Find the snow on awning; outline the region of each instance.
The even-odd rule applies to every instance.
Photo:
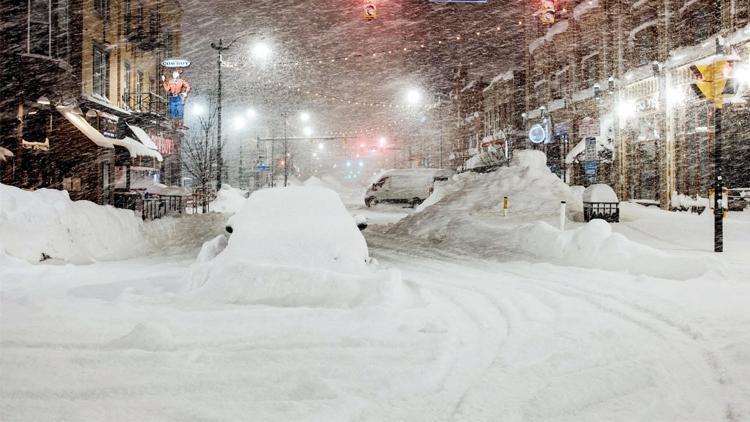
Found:
[[[133,132],[137,138],[141,141],[143,145],[153,150],[158,150],[157,146],[150,137],[143,129],[139,127],[134,125],[128,124],[128,126]]]
[[[126,148],[129,152],[131,157],[149,157],[157,159],[157,161],[162,162],[163,158],[159,152],[146,147],[146,146],[135,140],[129,137],[125,137],[124,139],[112,139],[111,142],[115,145],[120,146]]]
[[[108,148],[114,148],[114,144],[96,129],[88,123],[82,115],[75,113],[73,107],[68,107],[58,106],[57,108],[60,113],[82,133],[99,147]]]
[[[5,161],[7,158],[12,157],[14,156],[13,152],[5,148],[1,147],[0,148],[0,161]]]

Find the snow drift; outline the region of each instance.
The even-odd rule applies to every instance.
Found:
[[[510,203],[510,219],[536,220],[558,215],[561,200],[568,201],[568,214],[572,219],[582,212],[580,197],[546,167],[546,158],[541,151],[517,151],[510,167],[503,167],[494,172],[484,174],[464,173],[453,176],[446,184],[439,184],[438,199],[429,199],[425,202],[432,204],[402,220],[388,231],[393,234],[409,235],[436,240],[442,240],[459,235],[469,226],[477,214],[502,214],[503,197],[508,196]]]
[[[199,261],[194,264],[190,278],[190,293],[196,298],[235,304],[266,304],[280,306],[322,306],[347,307],[362,304],[395,300],[402,295],[403,285],[397,273],[373,270],[369,264],[368,249],[364,239],[336,193],[329,189],[317,187],[289,187],[261,190],[253,193],[240,211],[228,221],[233,230],[225,248],[217,255],[216,250],[221,247],[222,240],[215,239],[205,246]]]
[[[438,195],[426,206],[388,229],[388,234],[417,237],[462,250],[472,250],[475,254],[486,257],[513,259],[536,259],[566,265],[627,271],[633,273],[673,279],[688,279],[705,273],[708,267],[702,262],[673,256],[651,247],[630,240],[618,233],[612,233],[611,225],[598,219],[572,230],[562,231],[550,224],[558,219],[561,201],[567,201],[567,216],[569,220],[580,220],[582,212],[582,188],[570,187],[549,171],[544,154],[539,151],[518,151],[515,156],[512,165],[487,174],[464,173],[455,176],[446,183],[439,186]],[[502,217],[503,196],[509,197],[509,216]]]
[[[49,258],[76,263],[86,263],[99,260],[119,259],[134,256],[142,252],[145,247],[145,243],[142,233],[142,221],[136,217],[132,211],[122,210],[107,206],[101,206],[88,201],[71,201],[67,192],[49,189],[43,189],[31,192],[0,184],[0,252],[30,262],[38,262]]]

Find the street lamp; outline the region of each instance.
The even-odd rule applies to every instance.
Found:
[[[221,189],[222,181],[223,166],[222,145],[222,80],[221,76],[222,64],[222,53],[232,47],[236,41],[243,37],[250,35],[254,35],[256,33],[247,33],[239,36],[229,43],[225,45],[220,37],[218,44],[212,42],[210,45],[212,49],[217,50],[217,63],[218,71],[217,78],[218,82],[217,87],[217,139],[217,155],[216,159],[217,173],[217,187]]]
[[[247,117],[251,118],[249,119],[253,119],[255,118],[257,114],[254,108],[249,108],[246,113]]]
[[[309,121],[311,117],[309,113],[307,112],[301,112],[299,116],[300,121],[304,122],[308,122]]]
[[[422,95],[420,91],[416,88],[412,88],[407,91],[406,96],[406,102],[412,105],[417,105],[421,101]]]
[[[312,135],[313,131],[309,126],[307,126],[303,128],[303,132],[306,137],[308,137]]]

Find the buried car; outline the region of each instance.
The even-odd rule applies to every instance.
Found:
[[[432,187],[435,180],[445,180],[455,173],[451,170],[430,168],[420,168],[416,169],[407,169],[391,170],[385,173],[367,190],[364,201],[366,206],[370,207],[380,203],[408,203],[413,207],[421,203],[429,196],[432,191]]]
[[[191,268],[189,292],[195,299],[236,304],[261,304],[277,306],[316,306],[349,307],[367,303],[381,303],[388,297],[398,296],[403,287],[400,277],[389,271],[377,270],[371,262],[366,242],[357,226],[364,221],[355,221],[334,191],[320,187],[286,187],[260,190],[252,193],[240,210],[229,219],[226,229],[230,236],[222,235],[205,244],[196,262]]]

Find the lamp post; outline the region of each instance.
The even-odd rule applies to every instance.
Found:
[[[226,45],[223,44],[223,39],[220,38],[218,44],[212,42],[210,45],[212,49],[217,50],[217,66],[218,70],[217,79],[217,155],[216,159],[217,169],[217,188],[221,189],[223,167],[222,144],[222,61],[222,53],[232,47],[233,44],[242,37],[256,34],[254,33],[247,33],[239,36]]]

